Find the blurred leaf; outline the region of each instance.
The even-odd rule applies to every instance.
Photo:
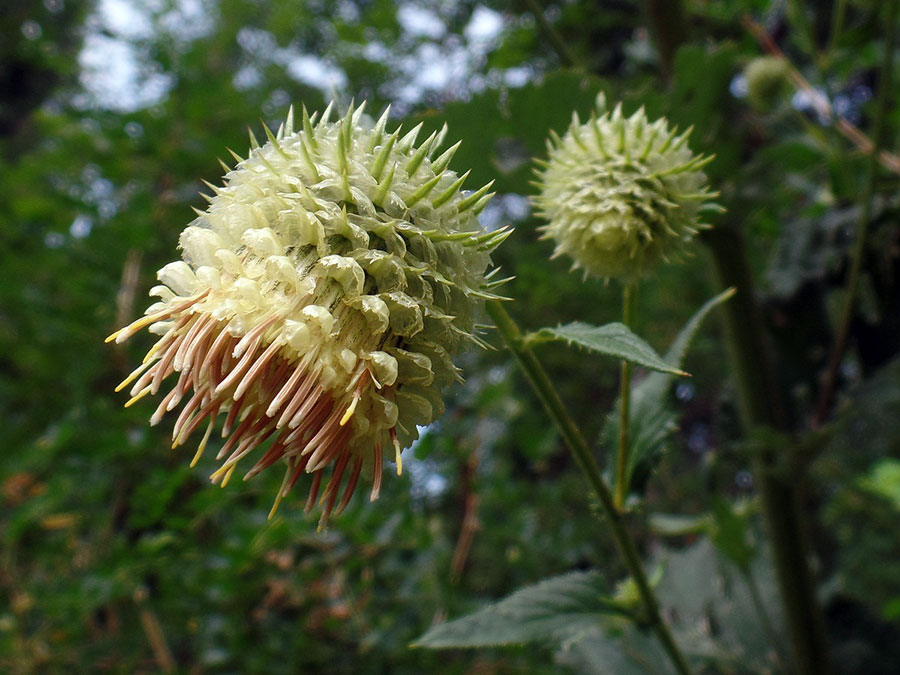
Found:
[[[742,672],[783,672],[777,649],[783,629],[774,571],[767,555],[759,556],[745,573],[722,559],[709,539],[704,538],[692,546],[679,550],[665,550],[659,557],[666,571],[657,591],[660,602],[672,613],[674,635],[687,655],[714,661],[726,672],[732,672],[728,667],[740,667]],[[754,592],[761,604],[755,603]]]
[[[750,541],[750,516],[752,512],[747,503],[732,504],[729,500],[717,497],[713,499],[712,509],[708,513],[692,516],[658,513],[650,515],[649,524],[653,531],[664,536],[680,536],[702,534],[709,536],[716,549],[740,569],[747,570],[757,551]]]
[[[601,617],[612,614],[626,614],[627,610],[613,600],[604,596],[605,584],[597,571],[571,573],[549,579],[517,591],[510,596],[465,617],[432,628],[414,642],[412,646],[436,649],[460,647],[480,647],[517,644],[530,642],[553,643],[566,642],[598,623]]]
[[[531,346],[545,342],[561,340],[617,359],[621,359],[645,368],[675,375],[685,376],[687,374],[663,360],[644,340],[636,335],[626,326],[620,323],[612,323],[601,326],[593,326],[578,321],[553,328],[543,328],[522,337],[524,344]]]
[[[877,463],[868,474],[859,480],[861,487],[890,501],[898,508],[900,508],[900,459],[886,458]]]
[[[654,513],[649,516],[649,526],[655,533],[666,536],[679,536],[702,533],[708,531],[711,518],[709,514],[703,514],[695,516],[676,514]]]
[[[557,652],[556,657],[559,662],[570,667],[582,675],[671,675],[675,672],[668,657],[654,635],[642,632],[635,628],[628,627],[618,632],[611,632],[595,627],[587,630]]]
[[[749,510],[732,503],[728,500],[723,498],[714,498],[711,511],[713,517],[711,522],[710,537],[717,550],[741,570],[747,570],[756,553],[754,546],[750,543],[749,534]]]

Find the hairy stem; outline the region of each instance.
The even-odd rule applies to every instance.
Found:
[[[620,366],[620,423],[616,469],[615,491],[614,495],[616,508],[623,510],[628,493],[630,477],[628,469],[629,459],[629,428],[631,393],[631,364],[623,359]],[[633,320],[634,297],[636,290],[636,282],[625,284],[623,288],[623,323],[630,328]]]
[[[521,343],[522,332],[499,301],[489,301],[486,306],[488,314],[494,322],[505,343],[513,354],[533,389],[553,421],[596,496],[609,523],[618,549],[639,591],[647,620],[663,646],[677,672],[681,675],[690,675],[690,670],[685,659],[661,615],[659,604],[651,587],[633,539],[625,526],[622,514],[616,507],[610,490],[602,476],[600,469],[578,427],[572,419],[535,354]]]

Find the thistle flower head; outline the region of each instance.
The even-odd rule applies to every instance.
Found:
[[[552,131],[548,146],[548,159],[537,169],[539,194],[535,199],[539,214],[550,222],[541,228],[544,238],[553,239],[556,245],[553,258],[565,254],[574,260],[573,269],[582,267],[587,275],[636,279],[653,263],[678,252],[700,227],[699,216],[703,203],[714,196],[706,186],[706,178],[701,170],[712,158],[693,154],[687,145],[690,129],[679,135],[663,118],[650,123],[642,108],[626,119],[619,106],[609,113],[602,94],[598,97],[596,113],[583,125],[576,114],[566,134],[561,138]]]
[[[223,462],[210,479],[225,486],[240,464],[249,465],[244,480],[281,461],[286,469],[272,511],[303,474],[311,474],[307,511],[321,494],[322,520],[347,505],[361,474],[372,477],[371,499],[376,499],[381,485],[383,448],[392,448],[400,473],[400,451],[417,438],[417,426],[430,424],[442,411],[441,389],[461,376],[450,358],[463,343],[475,341],[473,319],[479,298],[490,297],[489,253],[509,231],[484,232],[475,217],[490,198],[489,185],[467,196],[460,191],[464,178],[446,168],[457,146],[435,156],[446,129],[416,145],[419,126],[406,134],[386,132],[387,110],[373,126],[353,105],[341,120],[329,121],[330,105],[319,121],[303,112],[301,128],[295,132],[292,111],[276,136],[266,128],[268,142],[261,147],[251,133],[251,153],[224,177],[224,186],[213,187],[208,207],[180,235],[182,258],[159,269],[160,284],[150,292],[159,298],[140,319],[109,337],[120,343],[146,326],[160,337],[142,363],[120,387],[132,386],[130,404],[171,384],[151,418],[151,424],[180,407],[173,431],[173,447],[186,443],[196,430],[206,427],[193,462],[198,461],[212,432],[220,426],[224,444],[216,457]]]

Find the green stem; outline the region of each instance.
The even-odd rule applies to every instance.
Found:
[[[842,34],[846,9],[846,0],[835,0],[833,7],[831,22],[831,28],[826,50],[826,55],[830,62],[833,58],[835,48]]]
[[[845,300],[837,334],[823,378],[814,421],[815,426],[821,425],[828,413],[836,382],[838,369],[843,358],[852,321],[862,273],[862,268],[878,166],[878,157],[882,147],[889,94],[892,78],[894,49],[896,41],[898,0],[892,0],[888,8],[886,44],[880,71],[873,136],[873,148],[868,157],[864,187],[861,199],[861,210],[848,280]]]
[[[824,620],[816,595],[814,578],[808,564],[807,534],[797,497],[805,478],[799,467],[793,472],[783,470],[783,448],[766,447],[754,457],[753,469],[772,546],[776,577],[784,609],[796,672],[802,675],[824,675],[831,672]],[[741,233],[733,227],[723,225],[705,233],[704,238],[712,251],[714,263],[723,287],[735,286],[739,290],[731,301],[723,305],[729,354],[738,387],[740,410],[744,427],[748,430],[761,426],[786,431],[789,425],[768,346],[762,328],[762,320],[755,298],[754,286]]]
[[[660,70],[664,80],[669,81],[673,73],[675,52],[686,37],[687,31],[684,8],[681,0],[646,0],[646,7],[648,18],[660,59]]]
[[[632,538],[625,526],[622,514],[616,507],[610,490],[602,476],[600,469],[580,431],[571,417],[535,354],[521,342],[522,335],[520,329],[499,301],[488,301],[485,307],[508,348],[512,352],[534,391],[550,416],[595,494],[610,524],[616,544],[630,574],[634,580],[642,599],[647,620],[668,654],[673,665],[680,675],[690,675],[690,670],[671,633],[662,619],[659,604],[654,594]]]
[[[619,511],[623,509],[627,498],[630,479],[629,464],[629,428],[631,393],[631,365],[628,361],[622,360],[620,368],[620,423],[616,469],[615,494],[615,504]],[[630,328],[633,320],[633,308],[636,283],[625,283],[623,290],[623,323]]]

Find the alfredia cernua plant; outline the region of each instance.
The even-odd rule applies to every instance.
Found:
[[[372,477],[371,499],[378,497],[382,479],[383,448],[392,448],[400,473],[400,452],[417,438],[417,426],[430,424],[443,410],[441,390],[460,375],[450,358],[463,342],[474,341],[474,316],[479,300],[490,296],[489,252],[507,236],[508,230],[483,232],[476,217],[490,198],[489,184],[467,196],[460,191],[465,178],[446,168],[458,144],[435,157],[447,128],[416,145],[420,126],[405,134],[386,132],[387,110],[373,126],[353,105],[341,120],[329,122],[330,105],[319,121],[303,112],[302,128],[294,132],[292,112],[276,135],[267,130],[268,142],[260,147],[251,133],[251,153],[228,172],[206,208],[180,235],[183,260],[164,265],[152,294],[160,298],[142,318],[109,337],[121,343],[147,325],[160,338],[120,389],[132,383],[130,404],[174,381],[150,420],[156,425],[165,413],[181,407],[173,431],[174,447],[185,443],[194,431],[206,426],[193,462],[197,462],[218,422],[225,442],[217,456],[223,463],[210,479],[224,486],[242,461],[250,465],[245,480],[281,460],[286,469],[272,511],[303,474],[312,474],[306,509],[315,505],[325,473],[331,468],[321,495],[323,521],[346,506],[362,473]]]
[[[698,216],[705,201],[715,196],[706,186],[706,178],[701,169],[713,158],[694,155],[687,145],[690,129],[679,135],[663,118],[651,123],[642,108],[626,119],[618,105],[611,113],[606,109],[604,96],[599,95],[596,111],[587,123],[582,124],[576,113],[566,134],[561,138],[552,131],[548,146],[548,160],[539,162],[537,186],[541,192],[535,198],[539,213],[550,222],[541,228],[544,237],[555,241],[554,258],[564,254],[574,259],[573,268],[583,268],[587,275],[635,280],[653,263],[679,251],[701,226]]]

